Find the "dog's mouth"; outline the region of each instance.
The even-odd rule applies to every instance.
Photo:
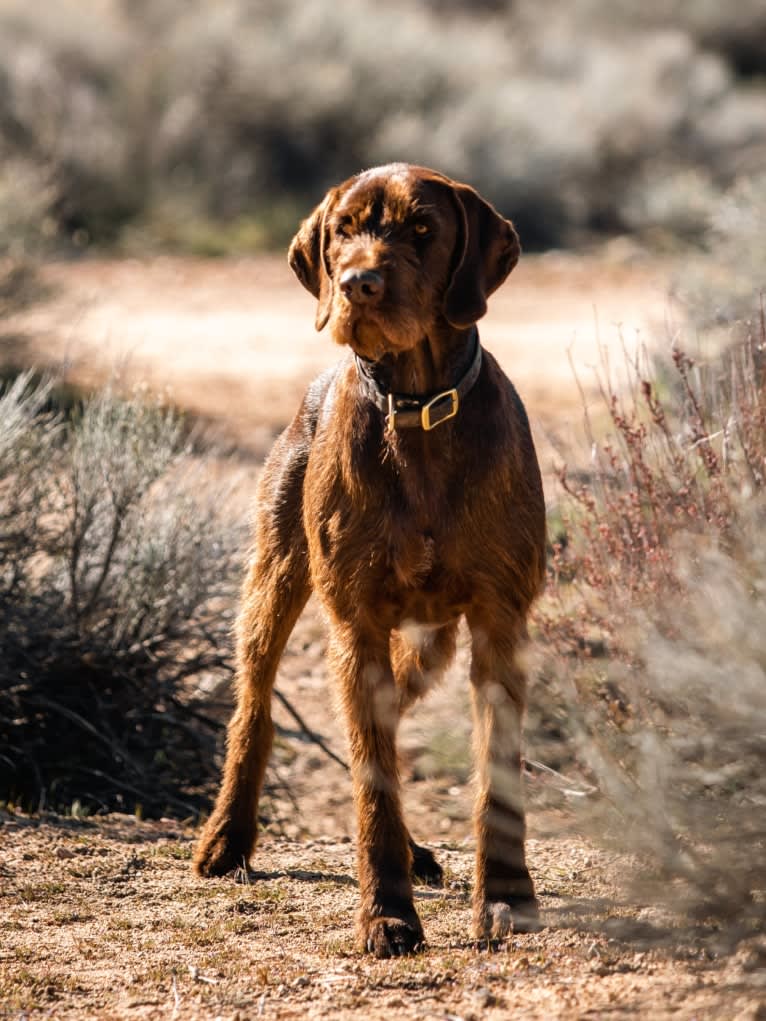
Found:
[[[355,353],[368,360],[379,360],[391,347],[383,325],[373,318],[359,317],[352,324],[349,343]]]
[[[399,353],[415,345],[422,334],[418,323],[394,323],[383,317],[379,310],[367,309],[361,310],[351,307],[342,310],[334,319],[331,327],[334,340],[340,344],[348,344],[357,355],[367,360],[378,361],[386,354]]]

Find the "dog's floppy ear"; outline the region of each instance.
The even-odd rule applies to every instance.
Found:
[[[487,312],[487,298],[507,277],[518,261],[521,249],[518,236],[512,223],[504,218],[471,187],[454,183],[451,189],[457,214],[457,234],[455,267],[445,295],[444,310],[447,320],[456,327],[469,327]]]
[[[329,319],[332,296],[331,281],[325,258],[326,234],[325,226],[327,214],[335,203],[336,189],[332,189],[325,197],[308,218],[303,221],[289,248],[288,261],[291,268],[305,288],[313,294],[318,300],[315,324],[317,331],[323,329]]]

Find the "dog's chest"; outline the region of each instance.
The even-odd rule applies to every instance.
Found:
[[[376,456],[337,458],[338,474],[331,484],[309,486],[315,500],[315,514],[308,515],[307,528],[313,549],[312,562],[315,584],[356,605],[388,607],[395,616],[400,608],[417,607],[411,616],[427,620],[453,616],[449,608],[466,598],[459,581],[467,574],[461,567],[461,543],[457,540],[464,527],[465,498],[463,491],[465,475],[436,450],[422,451],[417,448],[417,438],[409,438],[407,448],[373,452]],[[353,455],[366,446],[360,442],[346,447]],[[360,430],[369,440],[368,456],[376,447],[367,430]]]
[[[384,553],[387,569],[399,585],[407,589],[420,588],[429,585],[444,567],[443,560],[440,564],[440,549],[436,539],[430,529],[396,527],[391,530],[390,538]]]
[[[331,514],[320,532],[325,569],[320,573],[325,574],[361,604],[384,603],[390,606],[410,605],[413,600],[424,607],[425,620],[433,616],[427,605],[433,602],[452,602],[456,574],[447,534],[438,524],[419,520],[399,507],[395,513],[389,513],[383,506],[367,515],[338,510]]]

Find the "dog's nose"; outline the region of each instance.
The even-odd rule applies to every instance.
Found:
[[[352,303],[368,303],[378,300],[382,296],[384,284],[381,274],[373,270],[361,270],[350,268],[343,272],[340,279],[340,288],[343,293]]]

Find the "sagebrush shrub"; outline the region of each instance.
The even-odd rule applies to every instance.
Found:
[[[27,806],[66,806],[76,799],[92,808],[142,806],[146,812],[195,811],[204,803],[204,784],[211,777],[217,727],[199,690],[200,680],[230,673],[228,638],[235,560],[243,538],[225,518],[225,499],[212,489],[203,467],[186,442],[180,418],[173,412],[137,396],[124,400],[108,390],[85,400],[67,421],[46,409],[52,389],[25,374],[0,396],[0,739],[0,798]]]
[[[695,260],[677,275],[676,289],[693,321],[708,330],[716,326],[726,331],[731,323],[737,321],[743,323],[745,330],[758,330],[763,313],[766,290],[766,173],[740,178],[711,208],[707,220],[704,241],[707,257]]]
[[[760,36],[763,20],[753,0],[733,19],[728,11],[700,18],[678,3],[670,17],[660,5],[573,3],[552,9],[534,3],[423,5],[327,2],[212,0],[192,5],[173,0],[152,4],[107,0],[85,13],[74,0],[61,0],[52,8],[6,0],[0,14],[0,158],[30,167],[41,178],[44,214],[75,243],[115,241],[129,225],[143,224],[149,237],[198,244],[208,250],[287,233],[330,185],[371,164],[401,159],[428,164],[472,183],[517,221],[527,247],[567,243],[593,231],[653,230],[658,212],[667,228],[696,240],[705,213],[684,196],[689,171],[702,168],[713,190],[762,165],[765,140],[762,88],[756,80],[742,87],[722,45],[715,54],[709,40],[734,23],[744,46]],[[236,222],[239,217],[265,223],[269,229],[216,233],[209,224]],[[677,180],[667,189],[665,167]],[[645,194],[656,186],[660,199]]]

